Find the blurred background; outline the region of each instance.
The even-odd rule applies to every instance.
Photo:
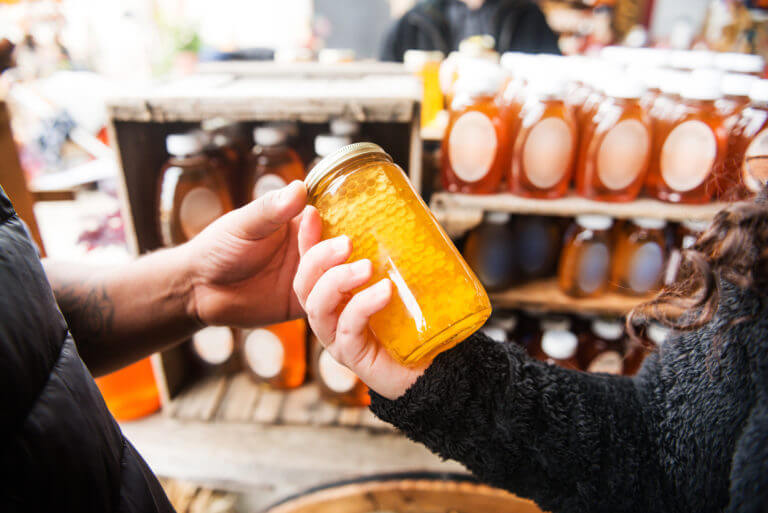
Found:
[[[626,340],[621,317],[674,277],[681,253],[725,202],[749,199],[767,175],[758,165],[768,140],[768,95],[764,59],[768,54],[768,0],[281,0],[127,0],[115,3],[92,0],[0,0],[0,181],[47,257],[116,264],[162,247],[183,243],[217,216],[295,178],[302,179],[317,160],[352,142],[371,141],[381,145],[402,167],[491,294],[495,313],[484,330],[500,343],[520,343],[536,358],[579,370],[634,374],[646,353]],[[444,462],[399,436],[368,412],[366,386],[322,352],[302,321],[254,330],[206,329],[183,345],[97,381],[113,413],[162,481],[179,511],[257,511],[297,495],[316,505],[306,509],[288,503],[272,511],[341,511],[453,511],[452,505],[494,504],[495,511],[535,511],[531,505],[473,483],[458,464]],[[170,182],[169,168],[196,174],[191,184],[208,192],[185,210],[186,192]],[[553,118],[566,132],[543,132],[542,144],[526,146],[539,123]],[[635,123],[611,140],[616,147],[595,153],[618,123],[616,112]],[[335,503],[314,488],[348,483]],[[586,170],[605,164],[620,170],[596,180]],[[472,111],[491,119],[491,129],[465,122]],[[425,490],[441,490],[444,506],[421,498]],[[679,162],[690,154],[703,155],[692,170]],[[551,183],[537,182],[537,172],[558,177]],[[652,340],[664,339],[659,327],[643,335]],[[528,167],[529,179],[523,180],[512,169]],[[576,248],[587,232],[591,247]],[[563,153],[547,151],[552,140]]]

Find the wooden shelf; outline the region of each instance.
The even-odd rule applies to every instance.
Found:
[[[440,216],[450,216],[452,210],[499,211],[520,214],[556,216],[567,217],[588,214],[606,215],[616,218],[625,218],[644,217],[665,219],[669,221],[702,220],[709,220],[729,203],[720,202],[703,205],[687,205],[667,203],[652,199],[642,198],[626,203],[611,203],[594,201],[574,196],[551,200],[529,199],[506,193],[487,195],[474,195],[439,192],[432,195],[431,208]]]
[[[642,296],[638,297],[623,295],[613,292],[608,292],[598,297],[592,298],[573,298],[564,294],[559,288],[555,278],[532,282],[501,292],[491,294],[491,301],[496,307],[507,308],[523,308],[537,310],[546,310],[552,312],[573,312],[602,315],[621,316],[627,314],[631,309],[652,297],[653,296]]]

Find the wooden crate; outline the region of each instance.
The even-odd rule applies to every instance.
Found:
[[[420,119],[420,89],[416,80],[400,67],[371,63],[353,73],[324,73],[293,70],[280,65],[259,63],[240,66],[234,73],[211,72],[165,81],[148,88],[114,96],[107,101],[112,140],[116,142],[119,157],[121,194],[128,244],[136,255],[161,248],[156,218],[157,186],[160,169],[168,157],[165,147],[165,136],[195,128],[205,119],[220,117],[243,123],[248,130],[262,123],[273,121],[296,121],[300,131],[295,148],[306,163],[312,160],[314,136],[327,132],[330,119],[341,117],[354,119],[361,123],[361,138],[381,145],[407,172],[416,190],[422,190]],[[185,387],[197,379],[195,368],[182,344],[153,358],[164,406]]]

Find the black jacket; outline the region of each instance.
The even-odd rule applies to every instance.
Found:
[[[372,392],[372,411],[439,455],[460,461],[480,479],[536,501],[543,509],[556,512],[617,512],[754,513],[768,511],[768,306],[765,297],[726,284],[719,312],[713,321],[697,331],[672,335],[662,348],[649,356],[637,377],[632,378],[574,372],[535,361],[514,344],[502,345],[478,334],[438,358],[400,400],[389,401]],[[728,327],[733,320],[743,321]]]
[[[395,22],[386,36],[380,58],[386,61],[402,61],[405,51],[409,49],[434,50],[442,51],[445,55],[457,49],[461,40],[470,35],[489,34],[495,38],[496,50],[501,53],[511,51],[559,54],[558,39],[549,26],[540,8],[531,0],[488,0],[479,10],[471,12],[460,0],[426,0],[420,2]],[[467,25],[470,20],[476,23],[471,27]]]
[[[0,441],[0,512],[173,512],[172,508],[157,480],[133,447],[122,435],[119,427],[110,414],[88,370],[82,362],[64,319],[58,308],[33,244],[6,196],[0,187],[0,409]]]

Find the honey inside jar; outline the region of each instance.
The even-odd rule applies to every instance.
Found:
[[[345,147],[330,155],[314,167],[307,179],[309,203],[317,208],[323,221],[323,240],[342,235],[350,237],[353,249],[349,261],[368,258],[372,263],[373,275],[370,284],[387,277],[393,283],[393,296],[386,308],[370,317],[369,328],[375,337],[395,359],[405,365],[417,365],[456,345],[482,326],[491,313],[490,302],[484,289],[424,203],[411,186],[403,172],[379,146],[369,143],[359,143]]]

